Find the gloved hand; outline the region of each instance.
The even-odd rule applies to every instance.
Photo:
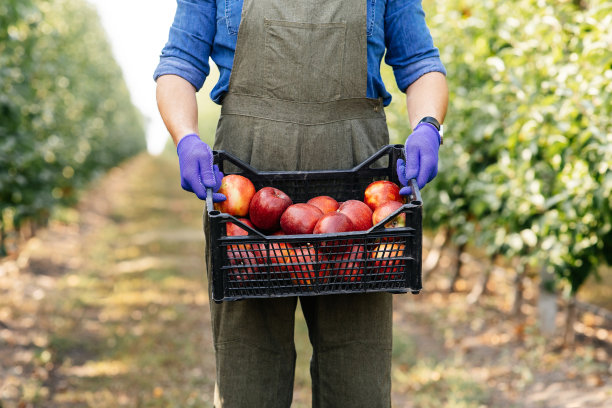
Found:
[[[207,195],[206,188],[209,187],[213,189],[213,201],[216,202],[224,201],[226,198],[223,194],[217,193],[221,185],[223,174],[219,169],[217,165],[213,165],[213,157],[211,149],[207,144],[200,140],[199,136],[195,134],[189,134],[181,139],[177,146],[177,153],[179,158],[179,162],[181,179],[181,186],[184,190],[195,193],[198,198],[205,200]]]
[[[421,189],[438,174],[438,153],[441,139],[438,131],[435,126],[429,123],[419,123],[408,138],[405,145],[405,150],[406,162],[400,158],[397,162],[397,172],[400,183],[404,186],[400,191],[400,194],[405,195],[411,194],[411,188],[407,186],[409,179],[416,178],[417,186]]]

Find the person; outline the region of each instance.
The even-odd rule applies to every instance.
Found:
[[[448,100],[446,73],[427,26],[420,0],[307,0],[290,2],[279,0],[178,0],[175,18],[154,75],[159,111],[177,147],[182,187],[204,200],[207,186],[217,192],[222,174],[212,164],[211,148],[199,138],[196,94],[209,73],[209,56],[218,67],[221,76],[211,92],[211,99],[222,106],[213,148],[227,150],[259,170],[311,170],[352,168],[390,142],[383,108],[392,101],[379,74],[382,57],[393,69],[398,87],[405,92],[408,117],[413,130],[406,142],[406,163],[398,161],[398,175],[403,184],[412,177],[422,189],[437,174],[440,137],[437,127],[444,121]],[[305,318],[313,351],[310,367],[312,382],[312,407],[391,407],[392,294],[371,293],[242,300],[234,302],[210,303],[216,363],[215,407],[290,407],[292,400],[295,363],[294,322],[298,301]],[[225,199],[216,193],[214,201]]]

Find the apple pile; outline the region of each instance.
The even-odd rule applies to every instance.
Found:
[[[367,231],[404,205],[405,199],[399,194],[400,186],[390,181],[384,180],[374,181],[365,189],[363,201],[353,199],[340,203],[332,197],[323,195],[313,197],[305,203],[294,203],[286,193],[276,188],[267,186],[257,190],[249,179],[241,175],[233,174],[224,177],[219,192],[228,197],[225,201],[214,204],[216,210],[232,215],[248,227],[269,235],[294,235],[334,233],[356,231]],[[309,286],[316,280],[316,254],[312,244],[296,245],[279,241],[272,241],[267,245],[262,243],[231,245],[226,249],[229,264],[236,267],[230,269],[229,280],[242,282],[257,279],[265,265],[270,265],[272,272],[277,273],[279,279],[289,277],[294,284]],[[402,261],[398,258],[404,255],[404,244],[390,239],[382,239],[379,244],[367,249],[362,245],[347,239],[325,241],[320,244],[320,266],[318,274],[320,281],[327,282],[334,279],[346,282],[357,282],[361,280],[367,262],[381,279],[397,279],[401,277]],[[244,236],[250,233],[232,222],[226,222],[226,232],[228,236]],[[406,226],[406,215],[401,213],[385,224],[386,229]]]

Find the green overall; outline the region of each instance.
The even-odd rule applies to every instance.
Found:
[[[244,0],[242,16],[228,92],[223,99],[214,148],[228,151],[260,170],[309,170],[350,168],[364,160],[388,142],[388,132],[381,100],[366,98],[367,71],[366,0]],[[313,408],[390,408],[392,327],[392,295],[385,293],[315,296],[299,298],[313,348],[311,363]],[[217,303],[210,301],[217,369],[216,408],[286,408],[291,406],[296,355],[294,344],[294,320],[298,298],[290,297]]]

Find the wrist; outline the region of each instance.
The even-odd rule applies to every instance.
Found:
[[[439,133],[441,126],[439,122],[435,117],[429,116],[424,116],[418,123],[418,124],[425,123],[429,123],[433,125]]]
[[[421,120],[414,129],[413,132],[422,127],[428,128],[429,130],[434,132],[437,137],[439,145],[443,145],[442,127],[443,126],[439,125],[439,129],[435,124],[428,121]]]
[[[176,147],[178,153],[180,152],[181,146],[186,146],[184,145],[188,144],[195,138],[198,140],[200,140],[199,136],[195,133],[192,133],[185,135],[179,139],[179,140]]]

